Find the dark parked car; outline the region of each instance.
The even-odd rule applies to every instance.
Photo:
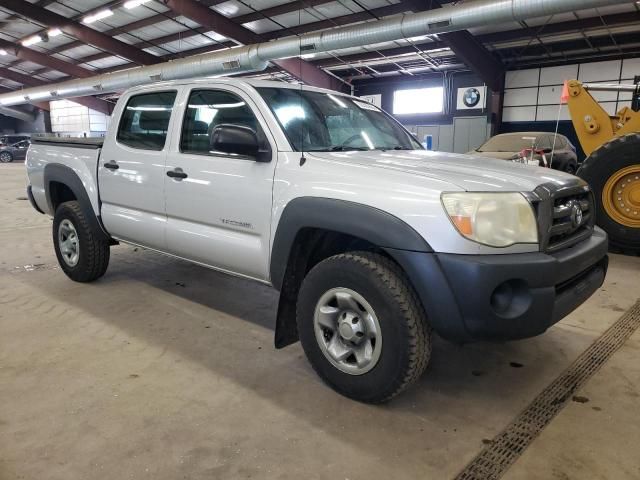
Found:
[[[26,156],[27,151],[31,141],[27,138],[16,142],[16,143],[0,145],[0,162],[4,163],[8,163],[17,160],[24,160]]]
[[[554,138],[555,134],[546,132],[518,132],[495,135],[484,144],[468,154],[515,161],[524,156],[533,161],[527,162],[544,166],[543,155],[549,167],[574,174],[577,170],[578,164],[576,150],[572,143],[564,136],[559,134],[556,136],[554,149]]]
[[[0,147],[14,144],[24,140],[30,140],[30,137],[26,135],[0,135]]]

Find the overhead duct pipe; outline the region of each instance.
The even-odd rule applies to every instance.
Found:
[[[458,31],[476,27],[515,21],[528,20],[532,18],[621,4],[627,4],[628,0],[479,0],[460,5],[422,12],[395,16],[384,20],[315,32],[258,44],[198,55],[155,65],[22,90],[17,94],[0,94],[0,105],[7,106],[20,104],[35,100],[41,101],[121,91],[129,87],[151,83],[158,81],[231,74],[264,70],[268,61],[293,57],[305,54],[317,53],[420,36]]]

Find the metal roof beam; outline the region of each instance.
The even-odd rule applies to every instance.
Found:
[[[44,53],[1,39],[0,40],[0,47],[23,61],[29,61],[75,77],[85,78],[96,74],[91,71]]]

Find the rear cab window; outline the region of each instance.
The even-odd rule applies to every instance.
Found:
[[[117,133],[117,140],[122,144],[139,149],[160,151],[164,148],[172,112],[177,92],[173,91],[146,93],[132,96],[128,101],[123,111]]]

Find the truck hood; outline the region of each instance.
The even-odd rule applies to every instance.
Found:
[[[516,156],[518,152],[479,152],[474,150],[467,153],[467,155],[473,155],[471,156],[490,158],[505,160],[509,160],[515,156]]]
[[[545,183],[551,183],[561,186],[572,183],[573,176],[560,171],[489,158],[422,150],[404,151],[374,151],[322,152],[308,152],[307,156],[338,162],[373,168],[400,171],[412,176],[426,177],[452,184],[463,190],[472,191],[517,191],[528,192]]]

